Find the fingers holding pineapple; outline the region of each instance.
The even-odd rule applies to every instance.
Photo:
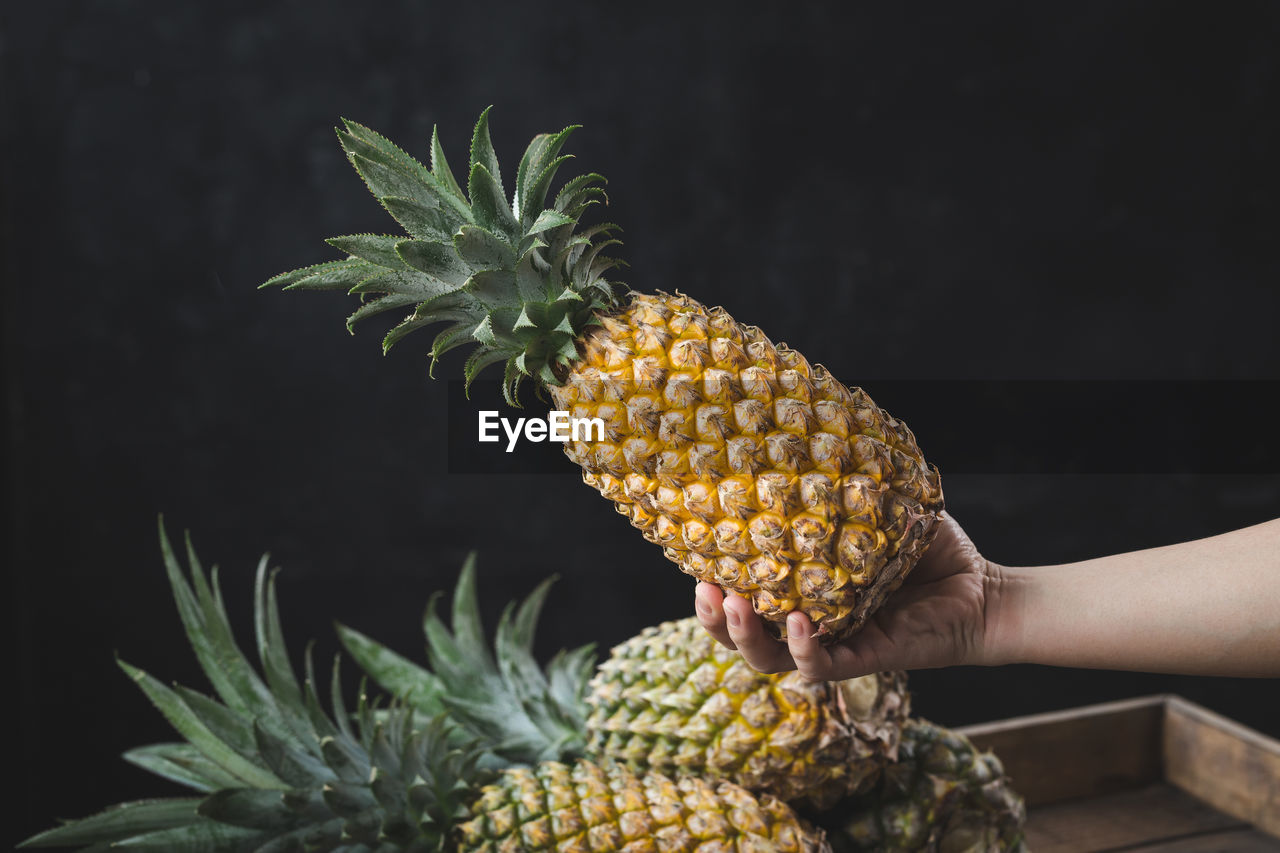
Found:
[[[712,636],[728,648],[736,649],[753,668],[764,673],[779,673],[795,670],[804,678],[815,681],[836,681],[855,676],[841,674],[847,672],[865,675],[893,668],[880,666],[874,657],[867,658],[851,646],[862,644],[851,641],[844,645],[824,646],[820,641],[810,620],[801,613],[791,613],[788,619],[786,640],[776,640],[767,632],[762,619],[755,614],[749,602],[733,594],[725,595],[716,585],[701,583],[697,591],[699,620]],[[863,632],[874,630],[869,624]]]
[[[702,626],[723,645],[738,650],[749,664],[763,672],[797,671],[812,680],[839,680],[887,670],[916,669],[989,662],[986,627],[990,590],[999,570],[987,561],[952,516],[941,514],[934,543],[904,583],[858,634],[837,644],[823,645],[810,620],[801,612],[789,614],[786,641],[774,640],[747,600],[735,595],[725,595],[713,584],[699,584],[695,607]]]
[[[723,645],[739,651],[752,667],[764,673],[778,673],[795,670],[810,680],[840,680],[832,672],[831,650],[839,647],[823,647],[814,636],[815,630],[808,618],[798,612],[790,614],[787,625],[787,641],[775,640],[766,630],[762,621],[754,612],[749,602],[738,596],[725,594],[713,584],[699,583],[696,593],[698,616],[701,623]]]

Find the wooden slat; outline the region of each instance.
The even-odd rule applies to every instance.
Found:
[[[1031,809],[1027,825],[1027,845],[1033,853],[1079,853],[1083,851],[1105,851],[1144,848],[1153,844],[1178,842],[1189,837],[1249,829],[1242,821],[1224,814],[1180,790],[1163,782],[1138,789],[1091,798],[1058,803]]]
[[[1185,700],[1170,698],[1166,705],[1163,739],[1165,775],[1174,784],[1226,813],[1247,821],[1275,836],[1280,836],[1280,743]]]
[[[1243,829],[1186,838],[1177,841],[1167,842],[1162,841],[1147,845],[1125,848],[1123,853],[1277,853],[1280,849],[1280,841],[1257,830]]]
[[[1166,698],[1159,696],[1097,705],[1069,711],[1023,717],[959,729],[981,748],[993,750],[1003,763],[1009,776],[1030,807],[1079,798],[1092,797],[1150,785],[1162,778],[1161,732]]]

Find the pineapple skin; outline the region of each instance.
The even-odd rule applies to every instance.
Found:
[[[588,686],[587,754],[666,774],[694,774],[711,779],[727,779],[750,790],[770,793],[785,801],[824,810],[846,796],[865,791],[877,781],[883,767],[897,758],[900,729],[910,712],[905,673],[882,673],[842,682],[810,682],[795,672],[767,675],[754,670],[739,654],[720,645],[692,618],[655,625],[613,649]]]
[[[472,818],[458,827],[458,849],[467,853],[536,853],[541,850],[562,853],[603,853],[608,850],[641,853],[725,852],[831,853],[823,832],[804,823],[789,807],[772,796],[756,797],[740,787],[726,782],[714,783],[691,777],[673,779],[657,774],[637,775],[620,766],[606,766],[582,760],[570,765],[548,760],[530,768],[512,768],[502,771],[496,782],[483,788],[470,809]]]
[[[903,730],[899,762],[887,769],[874,793],[841,805],[835,813],[846,815],[842,826],[832,828],[842,849],[880,853],[1027,853],[1022,832],[1026,817],[1024,801],[1013,788],[997,756],[978,751],[966,737],[920,718],[911,719]]]
[[[850,389],[796,351],[772,343],[759,328],[738,323],[723,308],[707,308],[687,296],[632,294],[629,304],[601,318],[580,340],[580,358],[566,369],[562,385],[549,387],[554,404],[576,418],[600,418],[605,424],[603,439],[568,442],[565,453],[582,467],[584,481],[594,487],[686,573],[749,599],[777,637],[785,638],[785,617],[797,608],[810,618],[826,643],[853,635],[905,578],[932,540],[943,501],[938,470],[926,462],[909,428],[876,406],[861,389]]]

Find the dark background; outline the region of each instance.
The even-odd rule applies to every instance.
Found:
[[[625,226],[626,282],[639,290],[681,289],[791,343],[910,422],[925,449],[956,420],[984,419],[982,407],[881,399],[876,380],[1274,380],[1280,377],[1277,231],[1280,227],[1280,7],[1272,3],[937,4],[898,11],[858,4],[679,4],[629,12],[611,5],[48,2],[3,10],[3,226],[8,598],[6,702],[14,711],[6,775],[21,791],[6,810],[14,839],[111,802],[176,790],[115,758],[128,747],[171,737],[165,723],[113,664],[113,652],[161,677],[204,687],[182,636],[157,556],[155,514],[192,533],[205,560],[219,562],[236,626],[247,638],[252,573],[260,551],[272,551],[294,658],[313,636],[322,658],[336,651],[330,620],[344,621],[420,659],[419,613],[430,591],[450,586],[465,551],[479,547],[487,616],[552,572],[561,574],[539,635],[539,653],[592,640],[604,649],[651,623],[691,613],[692,585],[566,466],[560,475],[448,475],[445,382],[427,380],[424,339],[380,356],[380,320],[349,337],[342,328],[348,298],[254,290],[279,270],[336,257],[321,237],[392,227],[345,162],[330,129],[341,115],[376,127],[422,157],[434,122],[457,168],[477,113],[492,102],[494,144],[510,171],[532,133],[583,123],[569,147],[581,168],[610,176],[609,218]],[[1139,458],[1103,458],[1080,474],[1060,473],[1062,422],[1047,423],[1041,473],[943,472],[949,507],[993,560],[1045,565],[1210,535],[1280,516],[1278,472],[1219,474],[1234,443],[1258,430],[1228,406],[1184,448],[1190,463],[1156,471]],[[1017,667],[920,672],[912,677],[917,711],[950,725],[1164,691],[1176,692],[1279,736],[1277,683]],[[1067,416],[1092,426],[1113,416],[1086,394]],[[1012,427],[992,419],[985,434],[997,444]]]

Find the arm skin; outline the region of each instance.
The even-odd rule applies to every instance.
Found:
[[[901,588],[858,634],[841,644],[823,647],[814,636],[811,622],[797,611],[789,615],[787,644],[770,639],[747,599],[722,593],[714,584],[699,583],[695,601],[699,620],[722,644],[738,649],[752,666],[767,673],[796,669],[813,680],[838,680],[884,670],[1026,663],[1073,667],[1221,676],[1280,677],[1280,519],[1205,539],[1056,566],[1018,568],[1001,566],[984,558],[954,519],[944,513],[935,542]]]

